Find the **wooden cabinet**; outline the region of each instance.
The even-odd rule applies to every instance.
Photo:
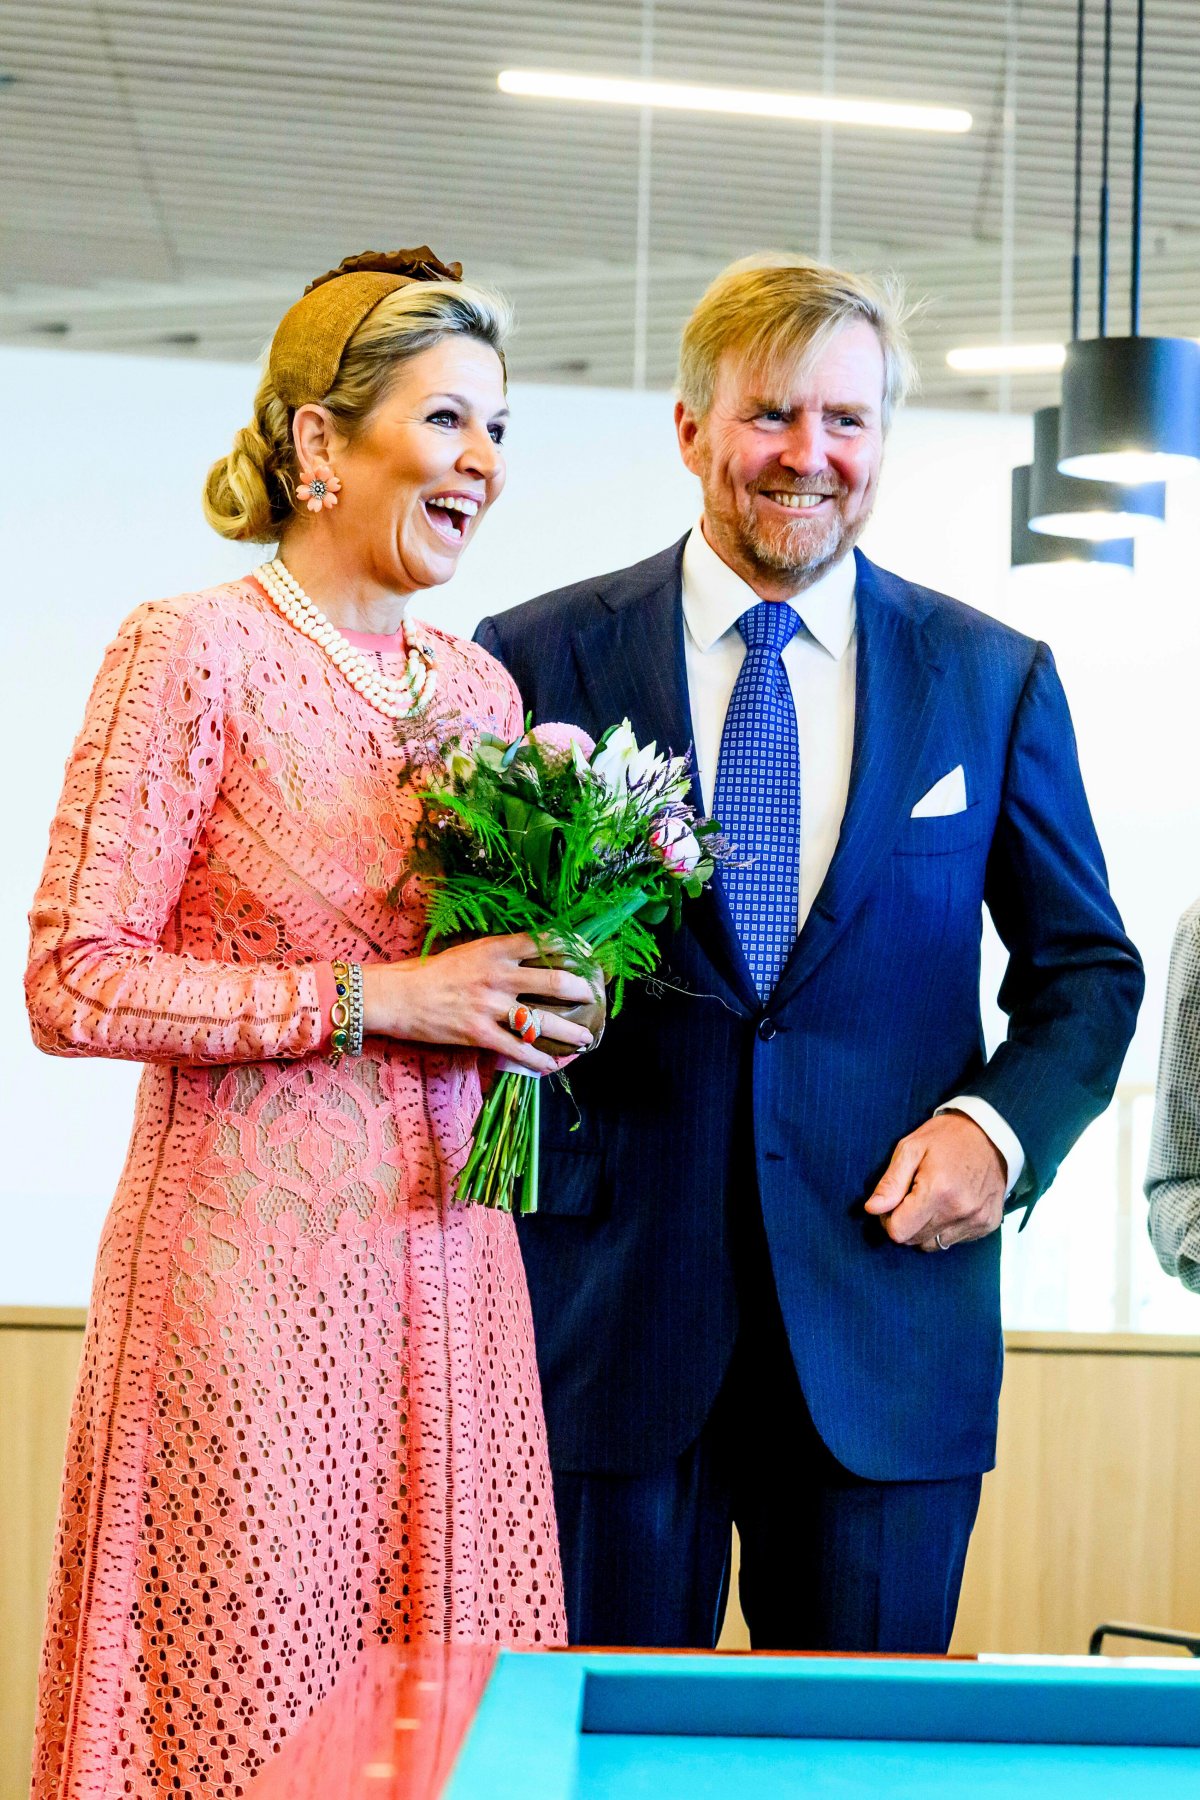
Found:
[[[83,1333],[84,1313],[72,1310],[0,1309],[0,1620],[0,1721],[0,1800],[27,1800],[37,1667],[69,1415]]]
[[[1199,1629],[1200,1616],[1200,1340],[1196,1339],[1013,1333],[1008,1340],[997,1469],[985,1478],[980,1514],[969,1555],[953,1649],[1084,1653],[1092,1628],[1104,1618]]]
[[[970,1548],[953,1647],[955,1652],[1085,1653],[1092,1628],[1106,1618],[1200,1630],[1200,1338],[1013,1333],[1008,1336],[997,1468],[985,1478],[980,1513]],[[745,1647],[749,1642],[734,1586],[721,1642],[724,1647]]]
[[[1083,1653],[1092,1627],[1104,1617],[1200,1629],[1200,1339],[1022,1333],[1009,1335],[997,1470],[985,1479],[981,1509],[968,1561],[954,1650]],[[27,1800],[36,1669],[68,1417],[84,1323],[80,1312],[0,1309],[0,1719],[0,1800]],[[721,1643],[732,1648],[747,1644],[735,1590]]]

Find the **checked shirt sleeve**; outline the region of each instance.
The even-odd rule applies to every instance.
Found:
[[[1162,1268],[1200,1294],[1200,905],[1199,901],[1185,913],[1177,928],[1171,956],[1151,1147],[1145,1186],[1149,1207],[1149,1232]]]

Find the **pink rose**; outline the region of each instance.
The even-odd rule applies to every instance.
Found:
[[[651,833],[650,840],[669,871],[682,879],[693,873],[701,860],[702,852],[698,841],[685,820],[666,816]]]

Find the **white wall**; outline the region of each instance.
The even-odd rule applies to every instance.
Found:
[[[10,777],[3,807],[6,854],[0,879],[0,1109],[2,1237],[0,1304],[77,1304],[85,1300],[97,1233],[124,1154],[136,1070],[122,1064],[42,1058],[31,1049],[20,993],[28,902],[36,884],[63,765],[101,652],[122,615],[143,599],[225,578],[252,566],[256,553],[220,542],[202,522],[198,498],[204,471],[247,414],[256,374],[250,367],[0,349],[10,446],[0,492],[4,636],[0,736]],[[863,546],[882,563],[988,610],[1053,644],[1074,711],[1086,777],[1119,904],[1149,966],[1149,995],[1125,1077],[1153,1080],[1169,939],[1175,918],[1200,887],[1192,728],[1194,671],[1200,664],[1200,617],[1193,573],[1200,564],[1200,520],[1173,494],[1169,530],[1140,554],[1136,578],[1109,571],[1007,571],[1008,468],[1029,453],[1029,421],[912,410],[895,425],[879,507]],[[638,559],[681,535],[697,512],[697,491],[676,457],[667,395],[516,386],[508,489],[452,588],[429,597],[428,616],[468,633],[478,618],[553,586]],[[1054,1195],[1061,1229],[1089,1201],[1085,1182],[1069,1199]],[[1031,1230],[1014,1250],[1014,1269],[1030,1257]]]

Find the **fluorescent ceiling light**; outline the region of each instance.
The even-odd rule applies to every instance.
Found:
[[[972,128],[972,115],[963,109],[865,100],[834,99],[827,96],[556,73],[538,70],[505,70],[498,75],[498,87],[504,93],[526,97],[793,120],[816,123],[964,134]]]
[[[1044,343],[963,347],[950,350],[946,356],[947,367],[956,372],[966,374],[995,374],[1052,371],[1062,369],[1067,348],[1061,343]]]

